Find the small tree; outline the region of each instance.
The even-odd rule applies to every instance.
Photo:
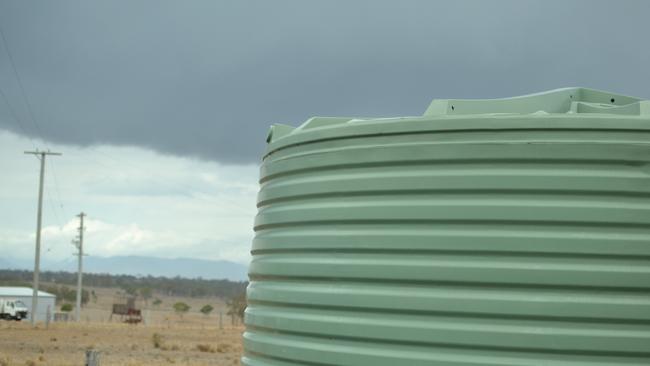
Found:
[[[81,302],[82,306],[86,305],[89,302],[90,298],[90,294],[88,290],[82,289],[81,298]],[[75,301],[76,299],[76,294],[75,296]]]
[[[137,296],[138,294],[138,289],[135,285],[129,284],[125,284],[121,286],[122,288],[126,293],[127,294],[133,296]]]
[[[174,304],[173,307],[175,311],[181,318],[182,319],[184,314],[189,311],[191,307],[187,304],[183,302],[178,302]]]
[[[206,304],[199,311],[207,317],[213,310],[214,309],[212,305]]]
[[[148,304],[148,300],[152,297],[152,289],[149,287],[143,287],[145,288],[140,288],[139,291],[140,296],[143,298],[145,302],[145,306],[149,305]]]
[[[72,303],[76,301],[76,290],[70,288],[66,286],[59,286],[55,285],[53,286],[45,286],[44,290],[53,294],[57,296],[57,303],[60,301]],[[81,304],[83,305],[87,304],[90,298],[90,293],[88,290],[82,289]]]
[[[231,316],[234,325],[235,321],[235,317],[240,318],[238,319],[243,320],[246,307],[247,305],[246,294],[247,293],[243,292],[237,295],[236,295],[229,300],[226,305],[227,305],[228,310],[227,314]]]
[[[73,310],[73,308],[72,304],[68,303],[66,303],[61,306],[61,311],[65,312],[69,312]]]

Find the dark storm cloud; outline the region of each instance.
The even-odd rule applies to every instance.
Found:
[[[260,158],[268,125],[278,123],[298,124],[312,115],[372,116],[421,115],[432,98],[469,97],[504,97],[568,86],[586,86],[650,98],[650,49],[648,45],[650,1],[497,1],[391,1],[227,1],[137,1],[105,2],[70,1],[42,2],[4,0],[0,2],[0,21],[43,134],[53,142],[83,145],[100,143],[145,146],[161,152],[233,163],[255,162]],[[0,48],[0,85],[23,120],[27,133],[35,135],[6,54]],[[21,132],[11,118],[6,106],[0,100],[0,128]]]

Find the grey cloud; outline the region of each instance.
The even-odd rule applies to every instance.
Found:
[[[421,114],[432,98],[509,96],[568,86],[585,86],[650,98],[650,48],[645,46],[650,29],[650,1],[447,1],[270,1],[129,1],[97,2],[75,1],[40,2],[0,1],[0,20],[43,133],[49,141],[79,145],[104,144],[144,146],[165,153],[233,163],[250,163],[260,159],[268,126],[273,123],[297,124],[314,115],[387,116]],[[28,134],[36,136],[5,53],[0,50],[0,85],[23,120]],[[20,132],[6,108],[0,101],[0,128]]]

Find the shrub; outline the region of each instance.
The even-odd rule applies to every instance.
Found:
[[[229,299],[226,304],[228,309],[227,315],[236,316],[243,320],[246,307],[247,305],[246,294],[247,293],[243,292]]]
[[[160,349],[164,351],[172,350],[173,351],[177,351],[181,348],[176,344],[169,346],[165,344],[161,346]]]
[[[69,312],[73,310],[73,305],[69,303],[66,303],[61,306],[61,311],[65,312]]]
[[[164,340],[162,335],[158,333],[154,333],[152,336],[152,341],[154,348],[161,348],[162,345]]]
[[[196,348],[201,352],[204,352],[215,353],[216,351],[211,345],[207,344],[197,344]]]
[[[232,347],[228,344],[224,343],[220,343],[217,347],[217,352],[222,353],[226,353],[230,351],[231,351]]]
[[[207,304],[208,305],[204,305],[200,310],[200,312],[207,316],[212,312],[214,308],[211,305]]]
[[[176,313],[180,315],[181,319],[183,316],[183,314],[189,311],[191,307],[185,303],[183,302],[178,302],[174,304],[173,307]]]

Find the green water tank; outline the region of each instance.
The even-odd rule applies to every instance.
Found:
[[[262,167],[246,315],[245,352],[241,362],[248,366],[345,365],[353,366],[448,365],[456,366],[517,365],[527,366],[650,365],[650,101],[582,88],[568,88],[533,95],[495,100],[434,100],[423,116],[399,118],[312,118],[299,127],[272,126]]]

